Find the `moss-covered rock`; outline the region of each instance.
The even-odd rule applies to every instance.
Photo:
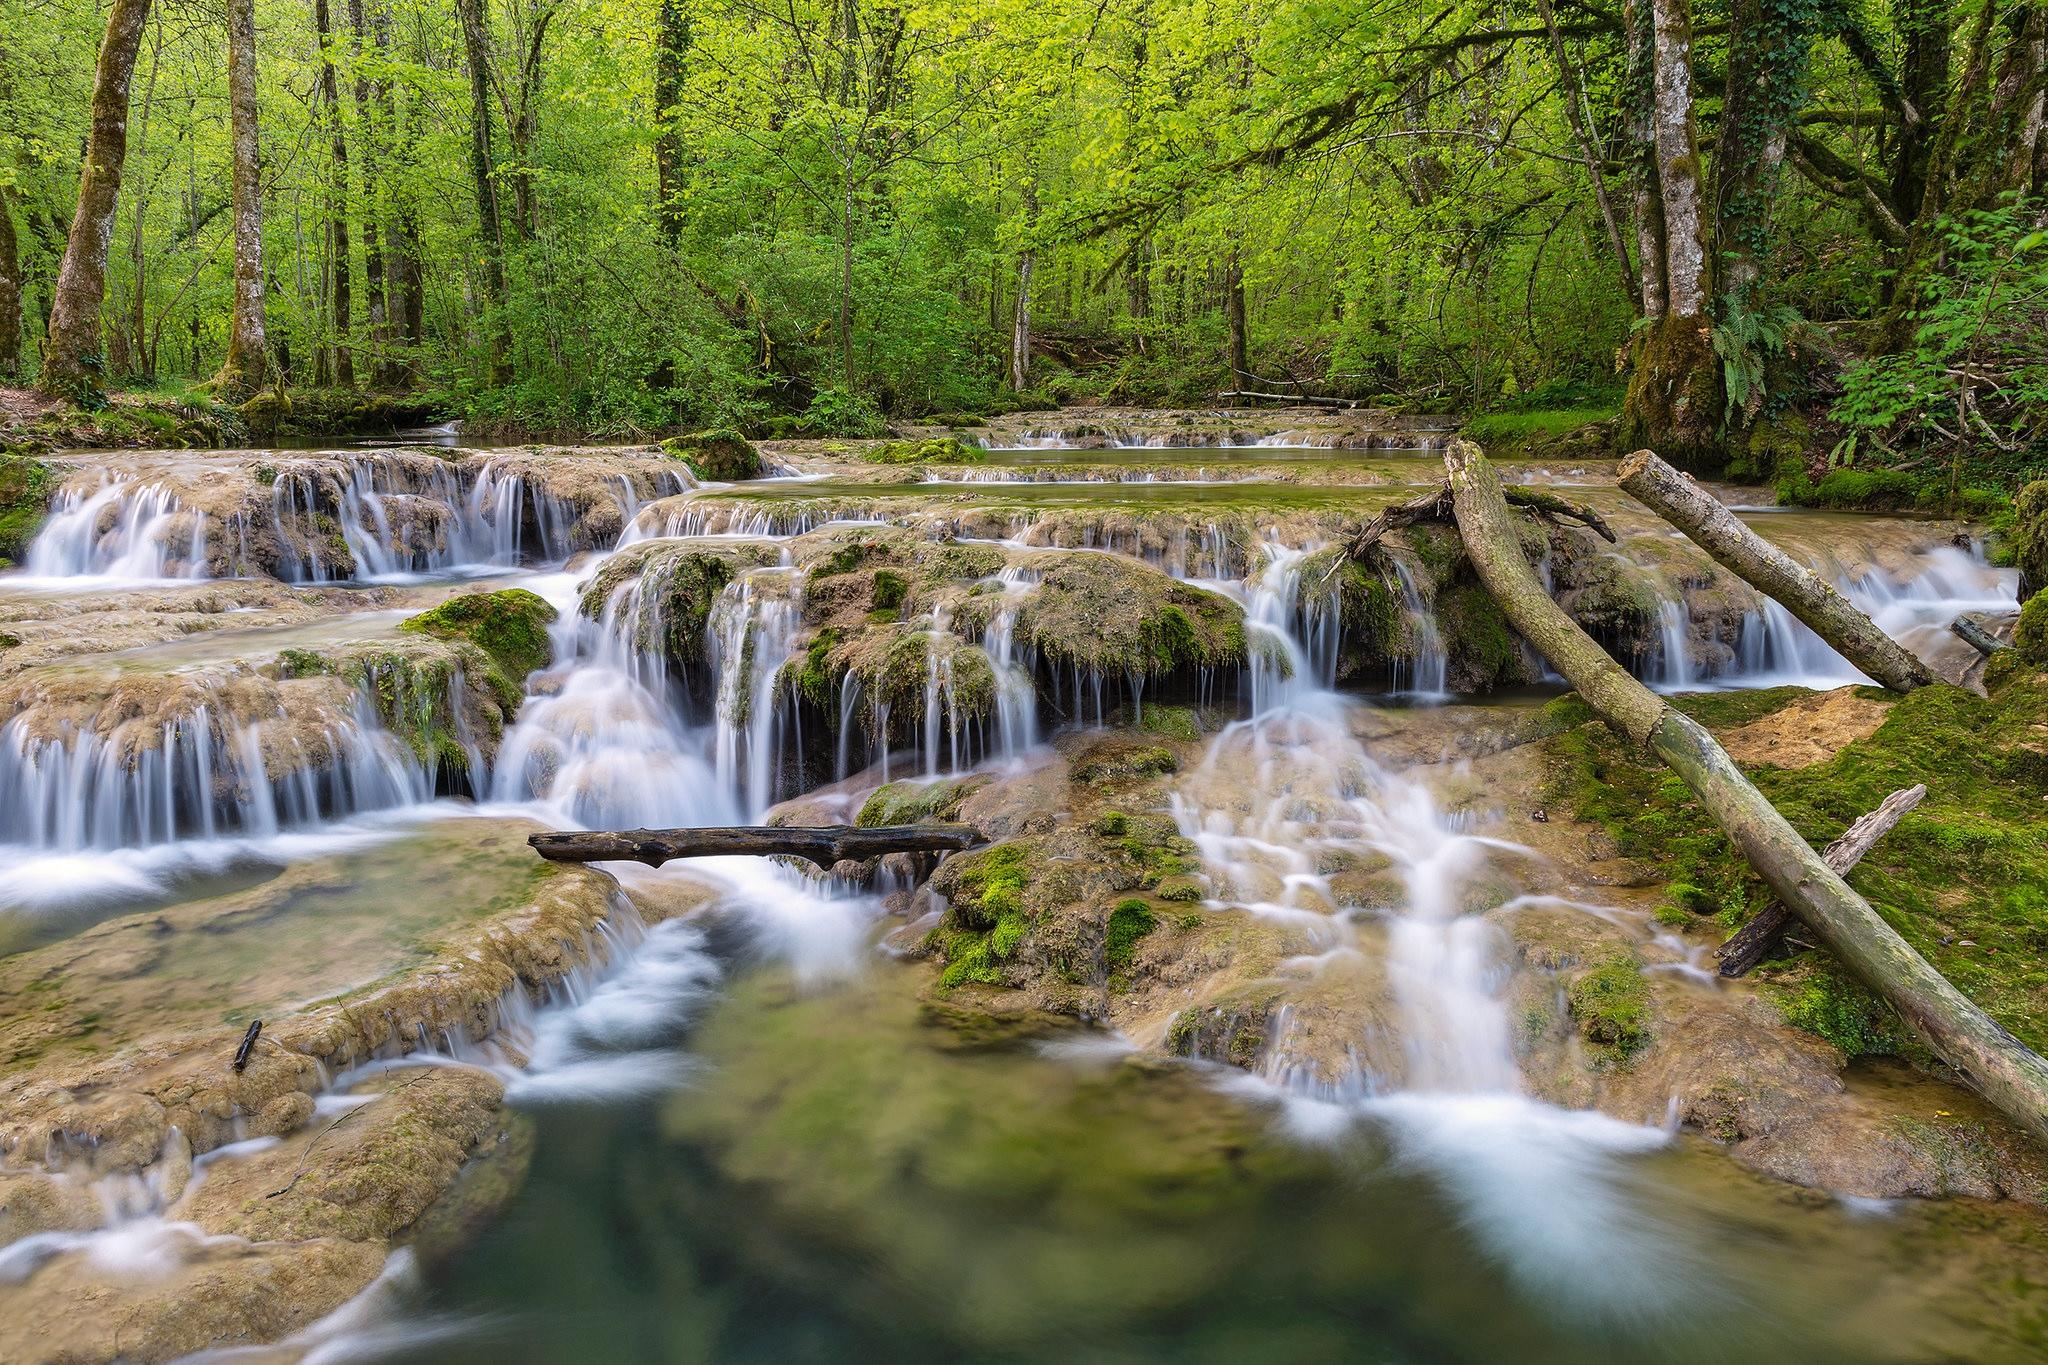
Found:
[[[1633,957],[1618,951],[1581,973],[1566,990],[1567,1006],[1582,1035],[1610,1062],[1624,1062],[1649,1042],[1649,989],[1640,967]]]
[[[722,428],[668,439],[662,443],[662,448],[688,465],[692,473],[701,481],[736,482],[759,478],[763,470],[759,451],[736,431]]]
[[[890,440],[860,446],[855,453],[863,462],[885,465],[904,465],[938,463],[949,464],[972,464],[986,460],[986,450],[953,437],[913,440]]]
[[[494,592],[463,594],[401,623],[400,630],[447,640],[463,640],[475,645],[489,657],[503,681],[517,688],[529,674],[548,665],[552,651],[547,628],[557,617],[556,608],[526,589],[507,589]]]
[[[42,524],[56,480],[46,465],[26,454],[0,454],[0,567],[7,567],[19,562]]]
[[[885,784],[869,797],[856,816],[855,825],[869,828],[954,820],[959,814],[962,802],[992,780],[983,773],[960,778],[929,782],[904,780]]]
[[[2036,667],[2048,667],[2048,588],[2044,588],[2028,597],[2014,632],[2014,648],[2025,662]]]
[[[678,664],[702,663],[707,653],[706,627],[713,607],[726,586],[748,568],[772,562],[770,550],[754,544],[710,546],[657,540],[626,548],[606,561],[583,594],[580,613],[593,620],[604,620],[609,612],[616,612],[638,647],[657,651]]]
[[[942,963],[941,985],[950,988],[969,983],[1005,985],[1005,967],[1017,954],[1029,929],[1024,897],[1028,881],[1028,847],[1011,841],[948,861],[951,898],[941,922],[928,939]]]
[[[1137,561],[1106,554],[1062,555],[1020,611],[1020,630],[1052,665],[1109,677],[1156,676],[1186,670],[1243,664],[1248,657],[1242,610],[1227,598],[1195,588]]]
[[[280,436],[346,436],[382,434],[439,420],[447,414],[436,403],[414,397],[376,393],[353,389],[319,389],[294,392],[262,391],[241,404],[237,412],[253,437],[266,440]]]

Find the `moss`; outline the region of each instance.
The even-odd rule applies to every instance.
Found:
[[[908,595],[908,582],[901,573],[888,569],[880,569],[874,574],[871,604],[875,611],[896,611],[901,609]]]
[[[1020,628],[1051,665],[1111,677],[1147,676],[1243,663],[1247,656],[1241,609],[1227,598],[1189,586],[1143,564],[1111,555],[1070,555],[1051,568],[1020,614]]]
[[[582,615],[599,620],[621,592],[637,583],[641,607],[631,622],[638,647],[657,650],[683,666],[704,661],[710,612],[724,589],[743,569],[769,561],[769,551],[759,546],[679,546],[673,542],[655,541],[620,552],[606,561],[581,599]]]
[[[2036,667],[2048,667],[2048,587],[2029,597],[2022,610],[2015,630],[2013,644],[2021,659]]]
[[[864,828],[914,824],[932,821],[948,821],[957,818],[962,801],[988,781],[984,776],[970,777],[933,782],[899,781],[886,784],[871,795],[857,814],[855,824]]]
[[[1807,964],[1804,972],[1789,982],[1773,983],[1779,1009],[1788,1023],[1810,1031],[1836,1046],[1850,1060],[1871,1055],[1900,1055],[1909,1049],[1907,1033],[1890,1009],[1832,963],[1817,961]]]
[[[2012,558],[2021,574],[2020,595],[2028,600],[2048,586],[2048,479],[2027,483],[2014,497],[2008,538]]]
[[[1451,680],[1462,690],[1483,690],[1525,681],[1527,669],[1519,641],[1494,598],[1478,583],[1465,580],[1439,592],[1435,604],[1437,624],[1446,651]]]
[[[1602,1050],[1609,1061],[1626,1061],[1649,1042],[1649,988],[1635,959],[1619,952],[1582,973],[1567,989],[1567,1005],[1583,1036]]]
[[[837,723],[837,696],[845,670],[843,664],[835,664],[833,658],[834,651],[844,637],[838,627],[827,627],[814,634],[802,655],[789,666],[794,669],[791,681],[796,691],[804,700],[826,712]]]
[[[1120,837],[1128,833],[1131,824],[1129,816],[1123,812],[1113,810],[1102,813],[1092,824],[1093,831],[1100,836],[1108,838]]]
[[[1849,881],[1935,967],[2031,1047],[2048,1043],[2048,843],[2048,679],[2021,664],[2001,670],[1999,685],[1989,698],[1941,684],[1896,699],[1876,732],[1847,745],[1826,762],[1799,769],[1758,768],[1750,777],[1801,835],[1820,848],[1895,790],[1924,782],[1929,794],[1855,869]],[[1688,908],[1738,928],[1773,897],[1680,782],[1594,722],[1548,740],[1558,761],[1545,800],[1608,829],[1622,853],[1689,887]],[[1684,699],[1682,706],[1717,727],[1741,723],[1802,693],[1785,688],[1773,693]],[[1823,997],[1792,1008],[1795,1022],[1847,1036],[1840,1009]],[[1763,979],[1795,982],[1802,994],[1819,953],[1802,949],[1762,971]],[[1895,1046],[1882,1028],[1864,1034],[1866,1048]]]
[[[557,611],[541,597],[521,588],[461,595],[402,623],[400,630],[447,640],[465,640],[479,647],[491,660],[503,680],[513,685],[515,697],[528,674],[547,666],[552,653],[547,627],[557,618]]]
[[[917,440],[895,440],[878,442],[859,447],[856,457],[867,463],[886,465],[908,465],[933,463],[956,464],[976,464],[987,459],[986,450],[951,437]]]
[[[0,566],[20,562],[43,521],[57,480],[48,466],[30,456],[0,453]]]
[[[1155,893],[1161,900],[1180,903],[1197,902],[1205,898],[1207,889],[1198,877],[1182,874],[1163,876],[1156,885]]]
[[[1103,951],[1105,967],[1113,987],[1126,975],[1132,962],[1137,943],[1158,928],[1158,917],[1143,899],[1128,898],[1116,903],[1105,924]]]
[[[1097,746],[1073,768],[1075,780],[1086,782],[1141,779],[1171,774],[1178,770],[1178,760],[1171,750],[1156,746],[1133,746],[1103,744]]]
[[[1027,850],[1022,844],[1005,843],[965,856],[956,873],[957,889],[933,938],[944,966],[939,983],[948,989],[971,982],[994,985],[1004,984],[1003,966],[1015,956],[1029,930],[1024,904]]]
[[[703,481],[734,482],[756,479],[762,474],[762,464],[758,450],[737,432],[729,429],[718,429],[671,438],[662,443],[663,450],[686,463],[695,477]]]
[[[382,434],[443,419],[447,414],[435,401],[415,397],[381,394],[354,389],[318,389],[284,393],[267,389],[239,405],[239,419],[254,436],[266,439],[282,435],[321,437]]]
[[[326,656],[312,650],[296,649],[287,649],[280,652],[276,662],[277,677],[287,680],[331,674],[334,670],[333,662]]]

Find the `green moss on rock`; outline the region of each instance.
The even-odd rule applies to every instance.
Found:
[[[1567,1005],[1582,1035],[1611,1061],[1626,1061],[1650,1041],[1650,1008],[1648,984],[1634,958],[1619,951],[1581,974],[1567,989]]]
[[[739,433],[729,429],[717,429],[667,439],[661,447],[672,456],[686,463],[695,477],[703,481],[736,482],[755,479],[761,476],[762,463],[758,450]]]
[[[0,454],[0,568],[20,562],[43,522],[56,481],[48,466],[26,454]]]
[[[892,440],[878,442],[859,447],[857,457],[866,463],[886,465],[942,464],[975,464],[986,460],[986,450],[952,437],[916,440]]]
[[[551,649],[547,628],[557,617],[557,611],[538,595],[520,588],[493,592],[461,595],[402,623],[400,630],[447,640],[462,640],[474,644],[488,656],[503,680],[517,688],[529,674],[548,665]]]
[[[886,784],[871,795],[856,816],[855,825],[866,828],[915,824],[934,821],[950,821],[958,816],[961,803],[990,780],[984,774],[933,782],[899,781]]]
[[[1189,586],[1139,562],[1109,555],[1067,555],[1052,567],[1020,613],[1021,629],[1050,663],[1111,677],[1154,676],[1189,669],[1243,664],[1248,656],[1241,608],[1229,599]]]

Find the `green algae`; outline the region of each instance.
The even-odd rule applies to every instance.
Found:
[[[526,676],[548,665],[552,653],[547,628],[557,617],[556,609],[531,591],[516,588],[457,596],[400,624],[399,630],[446,640],[460,640],[476,645],[490,659],[501,681],[511,685],[516,699]]]

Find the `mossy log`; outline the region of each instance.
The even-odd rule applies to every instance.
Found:
[[[1650,450],[1638,450],[1624,459],[1618,469],[1619,486],[1684,532],[1716,561],[1783,605],[1847,660],[1887,689],[1906,692],[1936,681],[1926,664],[1888,635],[1830,585],[1743,524],[1721,501]]]
[[[729,855],[801,857],[827,869],[841,861],[860,861],[893,853],[949,853],[964,850],[982,841],[978,830],[962,825],[926,824],[869,828],[842,825],[813,827],[747,826],[548,833],[529,835],[528,843],[545,859],[562,862],[636,861],[656,868],[675,859]]]
[[[1950,631],[1987,658],[2009,646],[1990,632],[1976,618],[1967,615],[1959,617],[1950,624]]]
[[[1849,970],[1892,1007],[1908,1026],[1971,1087],[2038,1139],[2048,1143],[2048,1063],[2012,1036],[1930,965],[1841,878],[1744,776],[1709,732],[1632,677],[1550,599],[1525,558],[1496,473],[1476,445],[1458,440],[1445,452],[1455,516],[1474,569],[1516,629],[1558,669],[1611,727],[1658,756],[1679,775],[1774,892]]]
[[[1923,783],[1891,793],[1878,807],[1858,819],[1823,852],[1823,861],[1844,878],[1876,843],[1924,799],[1927,789]],[[1780,901],[1774,900],[1716,950],[1721,977],[1735,979],[1749,972],[1776,948],[1791,920],[1791,911]]]

